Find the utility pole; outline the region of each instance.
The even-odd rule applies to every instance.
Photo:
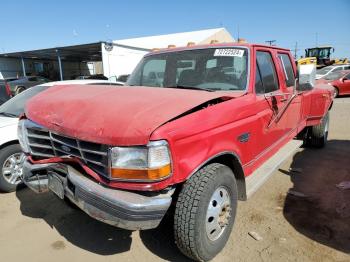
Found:
[[[298,43],[296,41],[295,43],[294,54],[294,58],[296,61],[297,57],[297,51],[299,51],[298,47]]]
[[[275,46],[276,44],[275,45],[276,41],[277,40],[269,40],[265,41],[267,43],[271,46]]]

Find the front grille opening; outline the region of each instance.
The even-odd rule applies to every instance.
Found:
[[[80,146],[84,151],[84,149],[94,151],[104,151],[105,149],[105,145],[98,144],[90,142],[82,141],[80,141]]]
[[[41,136],[45,136],[49,137],[49,133],[47,131],[37,130],[39,129],[30,128],[32,129],[27,129],[29,134],[31,134]]]
[[[31,151],[33,155],[37,155],[47,157],[54,157],[55,155],[53,150],[51,149],[44,148],[33,146],[29,146],[31,147]]]
[[[51,144],[48,136],[46,139],[35,137],[30,137],[29,135],[28,140],[30,144],[35,144],[48,145],[50,146]]]
[[[102,164],[103,160],[103,156],[101,155],[96,154],[87,152],[84,152],[84,157],[85,155],[86,160],[92,160],[90,161],[101,162]]]
[[[55,142],[56,139],[58,143],[60,143],[68,145],[74,147],[78,147],[77,140],[70,138],[62,136],[57,135],[53,133],[51,133],[51,135]]]

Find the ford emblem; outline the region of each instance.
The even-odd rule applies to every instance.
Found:
[[[61,149],[66,152],[70,152],[71,150],[68,146],[64,145],[63,146],[62,144]]]

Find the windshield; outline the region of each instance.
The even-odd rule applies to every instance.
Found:
[[[208,91],[223,90],[245,90],[247,82],[247,64],[248,59],[247,50],[243,48],[231,47],[233,48],[214,48],[190,50],[157,54],[144,57],[129,78],[126,85],[139,86],[183,88],[203,89]]]
[[[327,47],[328,48],[315,48],[307,49],[306,52],[306,57],[312,57],[325,58],[329,58],[330,56],[330,54],[331,48]]]
[[[19,117],[24,111],[25,102],[37,94],[47,89],[49,87],[47,86],[37,86],[29,89],[19,94],[13,98],[9,100],[2,105],[0,107],[0,114],[16,117]]]
[[[334,67],[324,67],[324,68],[317,70],[317,74],[322,75],[324,75],[331,71],[333,68]]]

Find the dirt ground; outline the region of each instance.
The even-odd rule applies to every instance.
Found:
[[[326,148],[320,150],[302,149],[286,162],[249,201],[239,203],[235,226],[228,243],[223,251],[213,261],[345,261],[350,261],[350,189],[344,191],[335,186],[343,181],[350,181],[350,97],[336,99],[331,114],[331,121],[329,143]],[[29,262],[54,261],[143,261],[188,261],[176,248],[172,238],[172,230],[169,222],[164,222],[159,229],[140,232],[133,232],[117,229],[92,219],[80,211],[70,207],[50,193],[43,195],[36,195],[26,188],[10,194],[0,194],[0,253],[1,261],[24,261]],[[248,231],[255,231],[264,239],[257,241],[248,235]],[[296,193],[288,194],[289,189]]]

